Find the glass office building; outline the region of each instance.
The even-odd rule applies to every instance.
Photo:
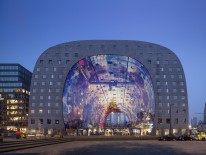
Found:
[[[29,104],[30,86],[32,73],[19,64],[0,64],[0,127],[7,130],[15,131],[18,129],[21,131],[25,131],[28,126],[28,110]]]
[[[109,40],[93,40],[89,41],[77,41],[60,44],[52,47],[43,52],[37,61],[32,75],[29,115],[29,128],[34,132],[38,132],[46,134],[51,134],[60,131],[65,132],[70,135],[89,135],[93,134],[116,135],[134,135],[138,134],[143,135],[149,134],[158,135],[163,135],[171,133],[176,134],[183,134],[188,127],[188,102],[186,82],[183,68],[180,61],[174,52],[162,46],[151,43],[139,41]]]

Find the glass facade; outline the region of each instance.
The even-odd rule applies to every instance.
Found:
[[[96,56],[90,56],[80,60],[74,65],[67,75],[64,87],[63,96],[63,112],[65,127],[69,129],[90,128],[90,129],[99,128],[139,128],[150,133],[153,126],[155,109],[154,96],[152,81],[148,71],[141,63],[136,60],[129,57],[117,55],[98,55]]]
[[[26,129],[28,125],[28,109],[30,90],[29,91],[32,73],[20,65],[18,64],[0,64],[0,127],[5,129],[6,130],[15,130],[19,129],[22,131]]]

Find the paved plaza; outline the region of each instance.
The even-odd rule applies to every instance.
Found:
[[[75,141],[66,143],[47,146],[36,148],[22,150],[6,153],[4,154],[13,154],[11,155],[19,154],[17,155],[24,154],[33,154],[37,155],[41,154],[47,155],[45,154],[54,155],[131,155],[135,154],[146,155],[190,155],[188,154],[195,155],[205,155],[206,153],[206,142],[204,141],[168,141],[146,140],[137,140],[135,141]]]

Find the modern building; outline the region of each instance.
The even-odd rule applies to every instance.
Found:
[[[204,113],[204,117],[203,120],[205,124],[206,122],[206,103],[205,101]]]
[[[144,134],[165,135],[170,133],[177,134],[183,134],[188,127],[188,102],[186,82],[184,71],[180,61],[174,52],[162,46],[151,43],[139,41],[111,40],[91,40],[89,41],[77,41],[60,44],[52,47],[43,52],[37,60],[33,73],[31,85],[31,89],[29,113],[29,128],[34,132],[40,132],[46,134],[50,134],[65,130],[68,134],[82,134],[80,135],[100,134],[115,135],[113,134],[128,135]]]
[[[24,131],[27,129],[28,125],[28,111],[29,105],[30,85],[31,81],[32,73],[19,64],[11,64],[5,63],[7,64],[0,64],[0,128],[2,128],[8,130],[16,131],[18,128],[20,131]]]
[[[197,117],[193,117],[191,120],[191,127],[193,128],[197,128],[198,122],[197,121]]]

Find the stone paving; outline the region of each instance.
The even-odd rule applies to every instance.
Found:
[[[11,155],[19,154],[17,155],[25,154],[29,154],[38,155],[42,154],[47,155],[45,154],[52,155],[131,155],[135,154],[144,155],[196,155],[206,155],[206,141],[167,141],[147,140],[137,140],[133,141],[75,141],[66,143],[47,146],[36,148],[21,150],[13,152],[5,153],[3,154],[13,154]]]

